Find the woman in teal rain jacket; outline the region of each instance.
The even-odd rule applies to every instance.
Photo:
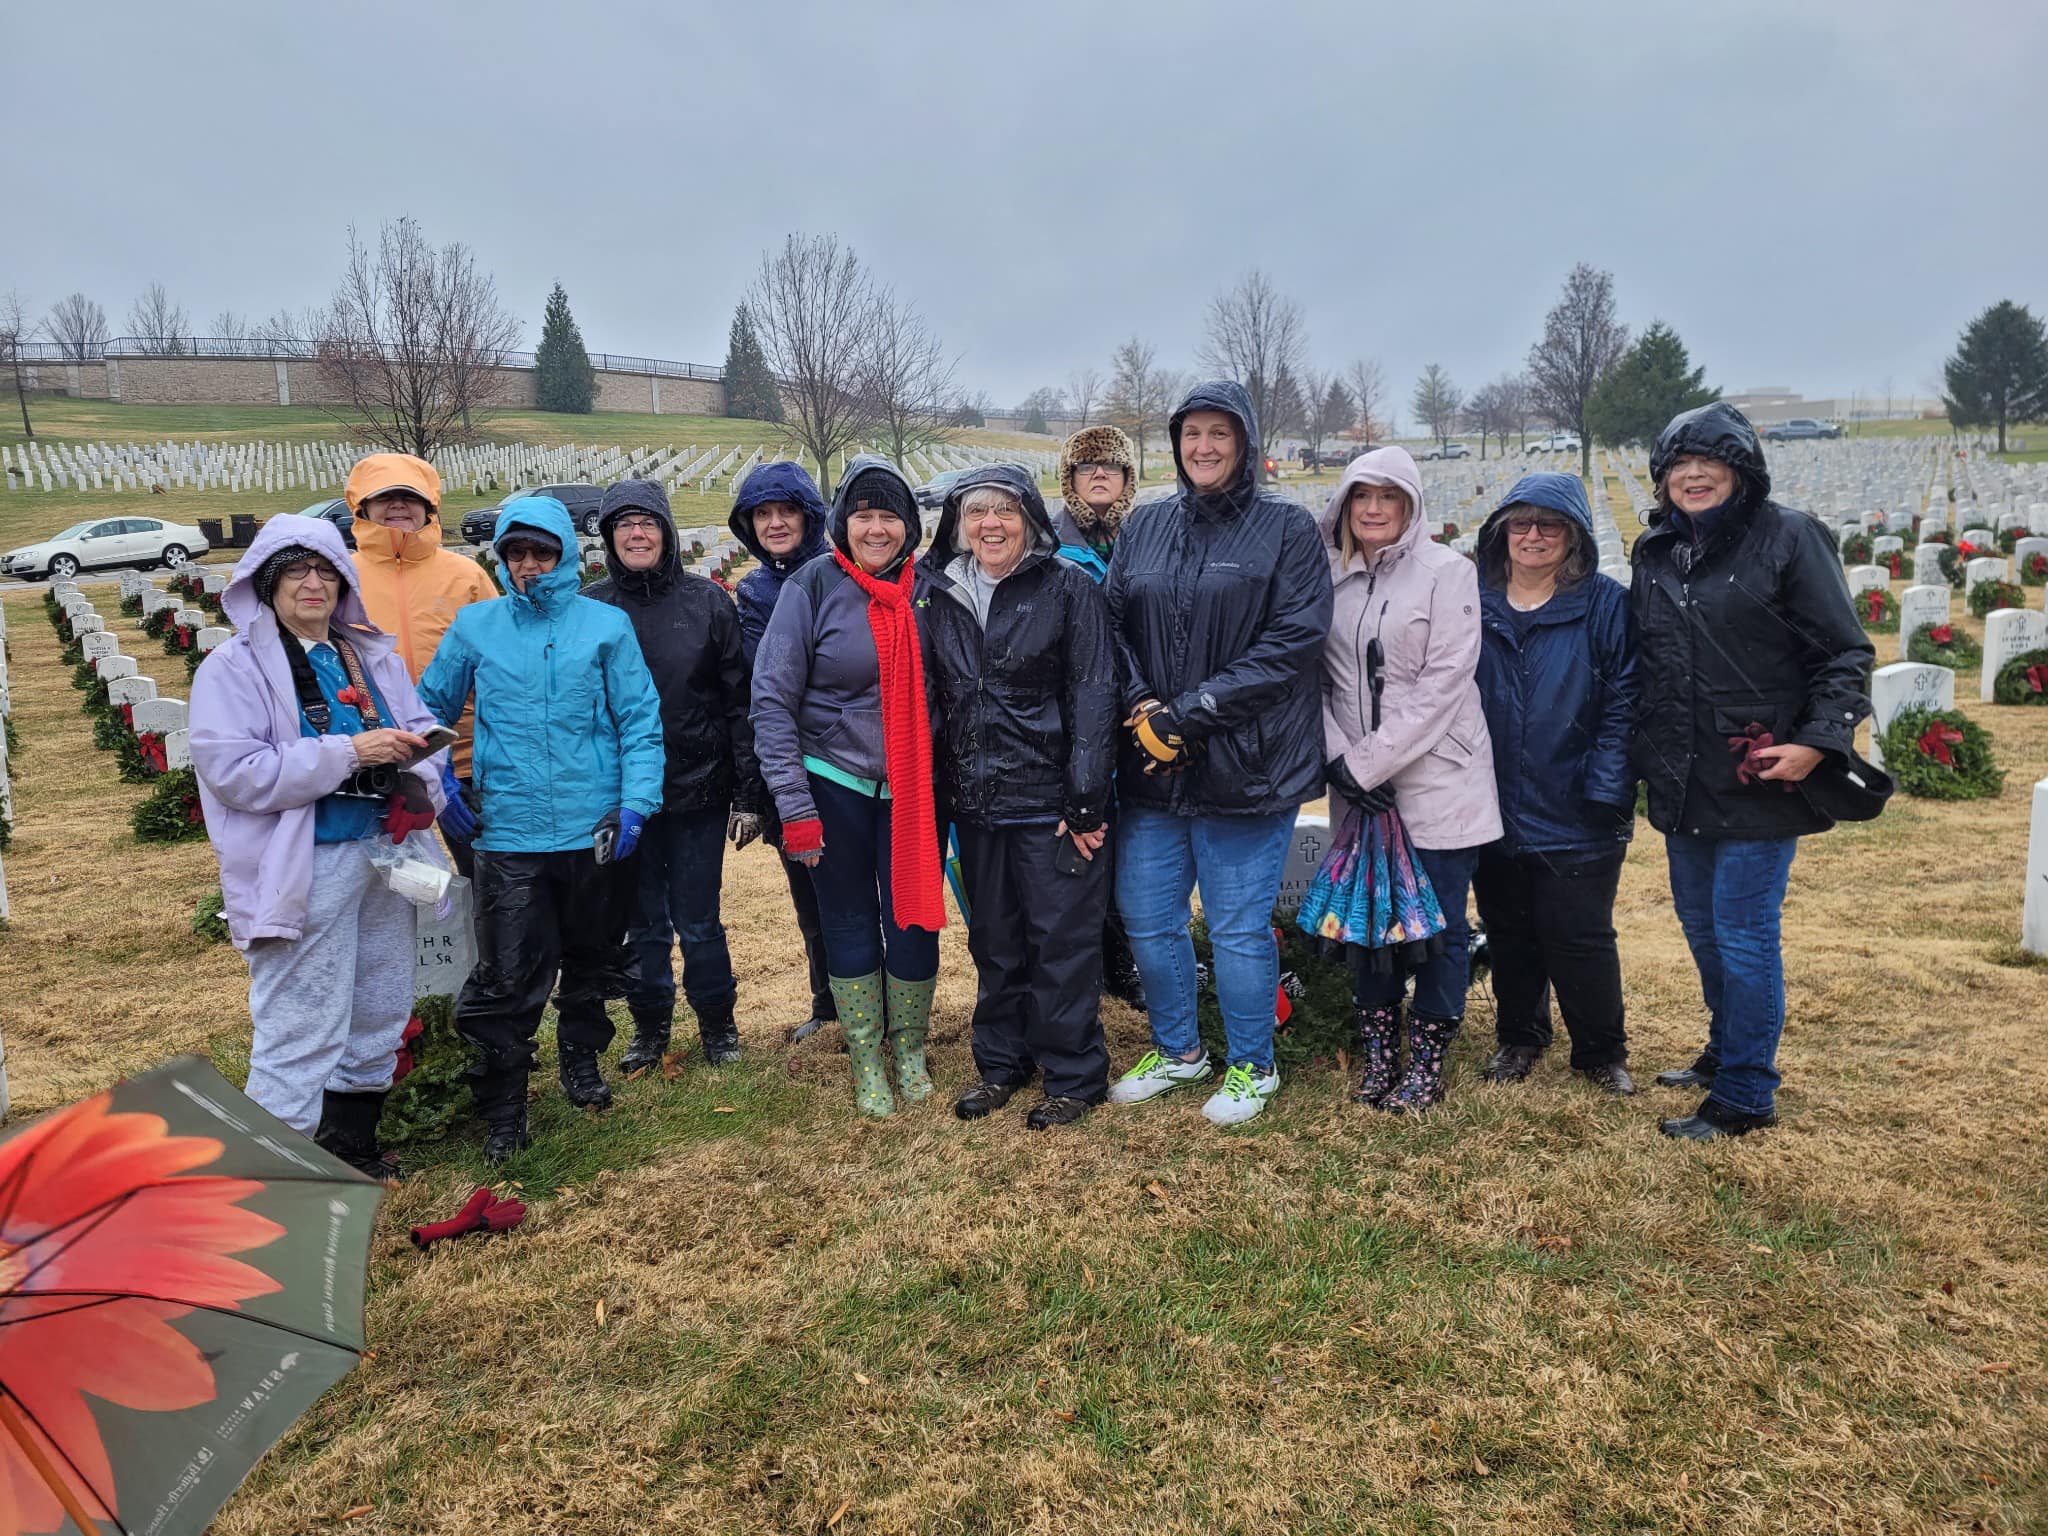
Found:
[[[456,1005],[456,1026],[477,1053],[469,1071],[493,1160],[505,1158],[526,1144],[526,1089],[540,1016],[560,972],[558,1040],[562,1085],[573,1103],[601,1105],[609,1100],[595,1063],[614,1033],[604,1007],[605,984],[627,921],[631,855],[643,822],[660,807],[665,759],[658,698],[629,619],[621,610],[580,596],[574,529],[564,506],[550,497],[523,497],[506,505],[493,540],[508,577],[507,596],[461,609],[419,684],[420,697],[441,721],[452,724],[475,695],[473,781],[480,801],[475,876],[477,963]],[[596,845],[601,828],[611,847],[610,862],[600,862]]]

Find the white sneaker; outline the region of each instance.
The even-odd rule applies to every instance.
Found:
[[[1144,1102],[1176,1089],[1204,1081],[1213,1075],[1213,1065],[1206,1052],[1194,1062],[1188,1062],[1151,1050],[1109,1088],[1108,1101],[1117,1104],[1132,1104]]]
[[[1261,1113],[1281,1085],[1277,1067],[1256,1074],[1248,1065],[1229,1066],[1220,1088],[1205,1102],[1202,1113],[1211,1123],[1220,1126],[1233,1126],[1251,1120]]]

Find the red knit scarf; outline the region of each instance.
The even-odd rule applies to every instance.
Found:
[[[891,793],[891,896],[895,926],[936,931],[946,926],[932,791],[931,739],[920,645],[911,601],[915,557],[907,556],[894,582],[878,580],[834,548],[833,558],[868,597],[868,617],[877,655],[887,779]]]

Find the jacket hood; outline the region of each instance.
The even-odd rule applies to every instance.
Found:
[[[515,604],[546,613],[555,611],[581,590],[579,540],[565,505],[550,496],[520,497],[506,503],[499,516],[491,545],[502,564],[502,545],[517,529],[526,528],[545,532],[560,542],[563,554],[554,569],[535,578],[524,593],[517,591],[508,572],[501,577],[507,598]]]
[[[1582,480],[1575,475],[1550,471],[1537,471],[1522,476],[1495,507],[1481,529],[1474,545],[1484,579],[1487,557],[1505,535],[1506,512],[1516,505],[1531,505],[1561,513],[1575,526],[1574,540],[1589,554],[1594,548],[1592,516]]]
[[[825,551],[826,545],[827,508],[811,475],[799,464],[784,459],[756,466],[742,481],[728,521],[729,529],[760,565],[783,575]],[[769,555],[757,539],[753,514],[760,505],[772,501],[783,501],[802,508],[806,532],[797,550],[783,558]]]
[[[956,558],[969,552],[959,543],[961,509],[966,493],[978,487],[995,486],[1009,492],[1021,501],[1031,537],[1031,547],[1024,557],[1027,562],[1034,555],[1050,555],[1058,549],[1059,541],[1050,514],[1031,474],[1019,465],[995,464],[968,470],[952,485],[945,499],[926,563],[935,573],[942,572]]]
[[[357,554],[375,563],[417,563],[431,560],[443,550],[443,529],[437,517],[429,517],[418,530],[399,530],[371,522],[358,513],[351,524]]]
[[[250,547],[238,560],[221,599],[223,611],[238,631],[249,632],[257,616],[268,609],[257,597],[253,578],[265,563],[279,551],[295,545],[316,550],[342,574],[343,582],[334,616],[337,623],[382,634],[371,622],[360,598],[360,576],[338,530],[326,519],[285,513],[268,518],[261,525]]]
[[[1771,482],[1760,440],[1752,424],[1736,407],[1724,401],[1716,401],[1678,415],[1663,429],[1650,456],[1651,479],[1660,492],[1667,470],[1679,457],[1703,457],[1718,460],[1734,469],[1745,493],[1741,499],[1746,505],[1761,502],[1770,495]]]
[[[1428,523],[1420,472],[1412,456],[1403,447],[1391,446],[1368,451],[1351,460],[1317,520],[1330,557],[1333,579],[1341,579],[1344,574],[1338,521],[1345,513],[1353,487],[1361,484],[1392,485],[1404,491],[1411,504],[1409,516],[1392,550],[1408,552],[1427,539]]]
[[[1067,514],[1084,534],[1113,537],[1137,497],[1138,487],[1135,447],[1124,432],[1111,424],[1085,427],[1068,437],[1063,445],[1058,466],[1058,482]],[[1120,465],[1125,472],[1125,486],[1121,495],[1105,512],[1097,513],[1076,496],[1073,480],[1073,466],[1082,462],[1102,462]]]
[[[667,589],[682,572],[678,537],[666,492],[657,482],[628,478],[606,488],[600,505],[599,530],[603,540],[607,574],[623,591],[644,594]],[[654,516],[662,525],[663,551],[655,566],[643,571],[628,570],[617,557],[614,536],[617,520],[629,511]]]
[[[885,575],[892,575],[900,566],[902,560],[918,548],[923,538],[923,527],[913,486],[892,461],[880,454],[858,454],[846,464],[836,488],[829,516],[828,530],[831,543],[849,559],[853,558],[847,539],[847,519],[849,515],[849,489],[860,473],[871,470],[881,471],[901,482],[911,507],[904,547]]]
[[[442,497],[442,481],[433,465],[415,456],[395,453],[381,453],[366,456],[353,467],[345,483],[344,498],[349,509],[361,522],[360,511],[363,503],[381,493],[393,490],[409,490],[420,496],[437,515]]]
[[[1249,393],[1236,380],[1220,379],[1198,383],[1188,391],[1169,419],[1168,434],[1182,494],[1197,511],[1219,516],[1243,511],[1257,494],[1262,453],[1259,426]],[[1181,456],[1180,429],[1187,414],[1203,410],[1221,411],[1235,419],[1242,439],[1242,457],[1235,477],[1225,490],[1210,496],[1197,493],[1188,478]]]

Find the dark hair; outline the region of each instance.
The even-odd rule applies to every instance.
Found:
[[[1596,551],[1586,531],[1568,514],[1530,503],[1519,502],[1500,509],[1489,522],[1489,526],[1498,525],[1500,530],[1487,541],[1480,562],[1481,585],[1502,589],[1506,584],[1508,566],[1506,521],[1517,513],[1536,513],[1563,522],[1571,536],[1570,547],[1556,577],[1558,588],[1570,587],[1587,578],[1597,568]]]

